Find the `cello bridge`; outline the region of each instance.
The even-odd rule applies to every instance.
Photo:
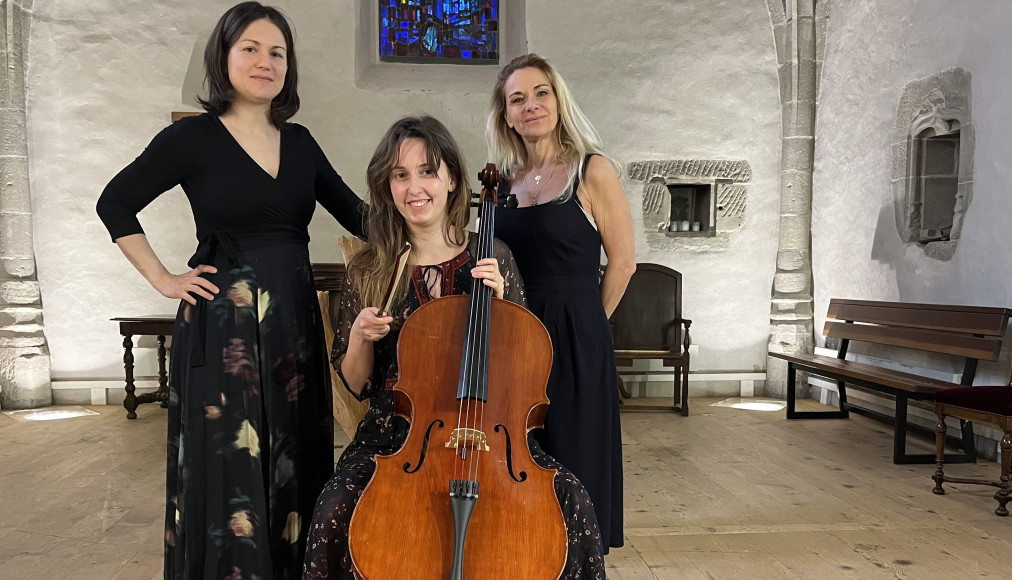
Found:
[[[450,448],[460,449],[462,445],[478,451],[489,451],[486,436],[484,432],[473,428],[458,428],[453,430],[448,441],[446,442],[445,447]]]

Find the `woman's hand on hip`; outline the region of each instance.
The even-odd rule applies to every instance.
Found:
[[[186,273],[175,275],[167,274],[151,283],[161,294],[169,298],[184,300],[195,306],[197,301],[193,296],[199,296],[211,301],[219,291],[219,287],[200,275],[207,273],[216,273],[217,269],[213,266],[202,264]]]

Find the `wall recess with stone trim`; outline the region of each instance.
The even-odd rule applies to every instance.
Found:
[[[646,241],[650,249],[669,250],[719,251],[728,249],[730,233],[744,226],[748,188],[753,177],[749,163],[743,160],[700,160],[685,159],[677,160],[630,162],[626,168],[626,178],[643,184],[642,216]],[[691,224],[699,223],[700,231],[681,231],[675,218],[679,208],[672,208],[672,201],[678,199],[677,190],[691,189],[708,195],[698,195],[699,199],[706,199],[713,209],[712,213],[700,210],[683,218]]]
[[[892,184],[898,233],[905,243],[920,245],[928,257],[947,261],[953,256],[962,231],[965,213],[972,199],[973,180],[974,130],[971,111],[971,72],[961,68],[953,68],[907,84],[903,89],[897,109],[892,148],[893,170]]]

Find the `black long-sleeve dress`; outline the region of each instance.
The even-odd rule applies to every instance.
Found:
[[[354,579],[348,545],[348,529],[355,506],[375,470],[375,454],[388,455],[400,449],[406,439],[408,428],[407,420],[394,415],[393,385],[398,377],[396,350],[400,326],[409,314],[435,297],[470,293],[472,278],[470,271],[475,265],[477,236],[472,235],[464,251],[451,260],[440,264],[413,267],[408,296],[391,310],[397,319],[390,333],[374,345],[374,364],[372,376],[358,397],[371,399],[369,410],[360,423],[355,438],[341,456],[335,473],[321,495],[313,517],[306,556],[304,579]],[[555,488],[565,520],[568,537],[568,555],[562,578],[569,580],[602,580],[606,577],[600,533],[590,498],[580,481],[565,467],[543,452],[533,438],[527,437],[533,458],[542,467],[558,470],[555,480]],[[363,307],[357,294],[349,289],[342,297],[332,356],[338,368],[347,348],[351,327]],[[505,279],[505,298],[526,306],[524,287],[508,248],[498,240],[492,249]]]
[[[333,471],[333,430],[330,382],[321,316],[314,289],[308,251],[308,226],[318,201],[353,234],[362,235],[362,202],[340,179],[307,129],[292,123],[281,130],[281,159],[277,178],[270,177],[242,148],[216,116],[205,114],[178,121],[160,132],[140,156],[109,183],[98,202],[98,213],[114,239],[143,232],[135,215],[160,194],[180,183],[192,207],[199,245],[189,265],[216,265],[218,273],[204,275],[221,290],[210,302],[197,296],[196,308],[181,300],[174,329],[170,377],[166,487],[165,578],[296,579],[301,571],[309,520],[318,495]]]

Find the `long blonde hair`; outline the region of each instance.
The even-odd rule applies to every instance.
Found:
[[[491,95],[486,128],[486,140],[490,158],[507,177],[527,167],[527,151],[522,139],[515,129],[508,126],[506,119],[507,105],[505,92],[505,85],[510,76],[517,71],[526,68],[540,69],[548,78],[558,102],[558,123],[554,130],[560,146],[559,158],[567,167],[569,177],[566,189],[570,189],[578,173],[581,181],[585,179],[585,165],[582,160],[589,154],[597,154],[606,158],[620,175],[622,169],[617,162],[605,153],[599,134],[574,100],[565,82],[548,61],[533,52],[513,58],[499,73]],[[564,194],[559,200],[563,200],[570,194]]]
[[[381,307],[395,267],[396,256],[409,238],[406,222],[394,203],[390,186],[390,173],[397,162],[400,146],[407,139],[416,138],[424,141],[428,166],[436,169],[445,164],[450,180],[456,185],[447,198],[446,236],[452,243],[461,244],[466,240],[465,229],[470,220],[470,195],[467,183],[465,162],[458,145],[446,127],[438,119],[428,116],[402,118],[392,125],[378,144],[367,169],[367,180],[369,195],[369,207],[365,229],[368,243],[348,263],[349,280],[352,286],[359,294],[364,305]],[[406,294],[408,276],[402,276],[394,291],[394,304],[400,302]]]

